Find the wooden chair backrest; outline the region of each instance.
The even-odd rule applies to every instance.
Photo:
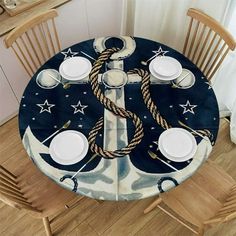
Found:
[[[48,59],[59,51],[61,50],[61,48],[55,24],[54,18],[58,15],[56,10],[53,9],[37,15],[30,19],[26,21],[21,25],[12,30],[6,37],[4,40],[7,48],[12,47],[17,57],[20,61],[29,75],[31,77],[40,66]]]
[[[28,210],[31,211],[39,213],[40,211],[34,207],[32,205],[27,199],[24,195],[20,187],[19,188],[19,183],[16,176],[7,170],[2,166],[0,164],[0,200],[9,205],[15,208]]]
[[[215,216],[205,222],[205,224],[209,224],[220,223],[226,222],[235,218],[236,218],[236,185],[234,185],[231,190],[231,191],[225,200],[223,205],[222,206],[216,214]]]
[[[207,78],[208,80],[212,80],[211,79],[223,61],[228,52],[235,49],[236,43],[234,39],[230,33],[221,25],[214,19],[201,11],[191,8],[187,11],[187,15],[191,17],[188,30],[185,41],[183,51],[184,55],[197,65]]]

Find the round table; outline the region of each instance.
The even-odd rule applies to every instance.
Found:
[[[63,187],[89,197],[104,200],[133,200],[153,196],[173,188],[192,175],[207,159],[216,139],[219,125],[219,113],[216,98],[211,86],[199,69],[182,54],[165,45],[146,39],[123,36],[121,37],[104,37],[82,42],[67,48],[50,59],[38,70],[28,84],[22,97],[19,113],[19,128],[23,144],[28,154],[32,160],[43,173]],[[61,165],[54,161],[49,154],[49,146],[52,139],[42,142],[48,137],[63,126],[70,119],[72,124],[66,129],[81,131],[90,141],[89,152],[80,162],[70,165]],[[175,162],[167,160],[158,150],[158,139],[161,133],[170,127],[181,127],[178,120],[205,136],[203,138],[195,134],[197,145],[197,151],[192,159],[182,162]],[[91,61],[93,68],[89,76],[67,89],[60,84],[49,89],[41,88],[36,82],[37,75],[44,69],[53,69],[58,70],[61,63],[69,57],[82,56]],[[162,83],[149,73],[148,63],[143,63],[154,55],[159,56],[169,56],[178,60],[183,67],[191,71],[195,77],[195,82],[188,88],[175,87],[172,83]],[[127,83],[121,88],[112,88],[105,86],[101,81],[101,75],[107,71],[116,68],[122,70],[127,73],[128,77]],[[115,106],[108,109],[104,102],[98,99],[97,88]],[[174,170],[164,163],[149,156],[148,151],[155,153],[163,160],[179,171]],[[117,48],[104,59],[100,57],[99,62],[92,59],[97,60],[103,51],[112,48]],[[121,117],[110,110],[119,108],[125,115]],[[90,162],[87,163],[95,151],[100,154]],[[84,167],[75,177],[71,178],[83,165]],[[109,153],[110,157],[106,157],[104,153]]]

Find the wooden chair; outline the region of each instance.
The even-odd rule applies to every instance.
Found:
[[[61,48],[55,24],[54,18],[58,15],[56,10],[53,9],[39,14],[28,20],[14,29],[6,36],[5,40],[5,44],[7,48],[12,47],[17,57],[29,75],[31,77],[40,66],[48,59],[57,53]]]
[[[59,186],[42,174],[29,160],[26,165],[22,166],[17,169],[17,175],[10,172],[0,165],[0,200],[9,205],[13,207],[21,210],[25,210],[34,217],[42,219],[44,224],[47,236],[52,235],[50,224],[53,222],[66,212],[61,211],[66,208],[73,208],[83,197],[76,194],[70,191],[68,191]],[[55,215],[57,213],[56,217],[49,221],[49,216]]]
[[[168,192],[161,193],[158,199],[156,200],[144,210],[145,214],[149,212],[156,207],[160,209],[196,234],[203,235],[205,230],[209,227],[215,224],[219,224],[230,220],[236,217],[236,182],[223,170],[213,162],[207,161],[194,176]]]
[[[187,15],[191,17],[188,30],[185,41],[183,51],[184,55],[197,65],[207,78],[210,81],[213,76],[223,61],[229,50],[234,50],[236,45],[235,41],[231,34],[221,25],[214,19],[201,11],[191,8],[187,11]]]

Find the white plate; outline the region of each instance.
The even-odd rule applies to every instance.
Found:
[[[168,81],[173,80],[178,77],[182,72],[182,67],[180,63],[175,59],[171,57],[163,56],[161,57],[156,57],[154,60],[153,59],[149,65],[149,69],[153,76],[161,80],[163,80]]]
[[[156,73],[161,76],[166,77],[170,77],[178,73],[181,69],[182,68],[180,63],[175,59],[171,57],[165,56],[161,56],[163,57],[156,57],[153,61],[153,68]]]
[[[50,144],[49,149],[49,153],[54,161],[60,164],[65,165],[69,165],[74,164],[82,160],[86,155],[87,154],[89,145],[88,144],[87,138],[80,132],[72,130],[67,130],[60,133],[53,138]]]
[[[195,139],[193,135],[191,133],[184,129],[180,128],[170,128],[165,131],[160,135],[158,143],[159,148],[161,152],[164,156],[170,160],[177,162],[181,162],[186,161],[192,158],[196,152],[197,148],[197,144]]]
[[[83,57],[71,57],[62,62],[59,68],[59,71],[62,77],[68,80],[73,81],[77,81],[82,79],[89,75],[90,72],[92,68],[92,66],[89,60]]]
[[[60,83],[51,77],[51,76],[55,77],[57,80],[61,81],[61,77],[58,71],[53,69],[46,69],[41,71],[40,72],[37,76],[36,81],[36,82],[38,86],[44,89],[51,89],[55,87]]]

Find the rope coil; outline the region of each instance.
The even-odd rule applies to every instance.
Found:
[[[150,89],[150,75],[147,71],[140,69],[135,69],[128,72],[130,74],[137,74],[142,78],[141,81],[141,90],[143,97],[144,102],[146,105],[152,116],[157,123],[159,125],[164,129],[168,129],[172,127],[161,115],[157,107],[151,98]],[[206,129],[202,129],[204,130],[196,130],[197,132],[202,134],[204,136],[208,137],[212,143],[213,137],[212,133],[208,130]],[[196,133],[192,132],[191,133],[195,136],[197,136]]]
[[[132,120],[135,127],[135,131],[133,137],[128,145],[118,150],[111,151],[105,150],[101,147],[96,144],[96,137],[103,127],[104,123],[103,116],[98,120],[95,125],[89,133],[88,141],[90,146],[90,150],[95,153],[102,157],[110,159],[119,158],[129,154],[137,145],[141,142],[144,135],[143,129],[142,122],[138,116],[134,113],[116,105],[115,103],[105,96],[99,86],[98,79],[98,75],[103,64],[111,57],[113,53],[114,53],[120,50],[117,48],[110,48],[102,52],[99,57],[95,62],[91,71],[89,78],[93,92],[96,97],[105,108],[113,113],[113,114],[122,118],[128,118]],[[168,129],[172,127],[161,115],[157,107],[153,101],[151,97],[150,90],[150,74],[146,71],[142,69],[135,69],[128,72],[128,74],[138,74],[141,78],[141,90],[143,97],[144,102],[151,114],[154,120],[164,129]],[[205,130],[197,130],[204,135],[212,139],[212,135],[209,130],[203,129]]]
[[[160,125],[163,129],[167,129],[171,128],[171,125],[167,123],[167,122],[161,115],[157,107],[151,98],[150,89],[150,74],[146,71],[142,69],[135,69],[128,72],[130,74],[137,74],[142,78],[141,81],[141,90],[143,97],[144,102],[146,105],[152,116],[159,126]]]
[[[135,131],[133,137],[127,146],[122,148],[118,150],[111,151],[105,150],[96,144],[96,137],[98,133],[103,127],[104,121],[103,116],[99,119],[89,134],[88,140],[90,147],[91,151],[105,158],[110,158],[112,159],[118,157],[122,157],[128,154],[141,142],[144,135],[143,129],[142,122],[138,116],[130,111],[118,106],[103,94],[103,93],[99,86],[98,79],[98,75],[101,68],[105,62],[111,57],[113,53],[114,53],[120,50],[116,48],[107,49],[102,52],[98,59],[94,64],[89,77],[93,93],[104,107],[108,110],[112,112],[113,114],[122,118],[127,118],[132,119],[133,123],[135,127]]]

